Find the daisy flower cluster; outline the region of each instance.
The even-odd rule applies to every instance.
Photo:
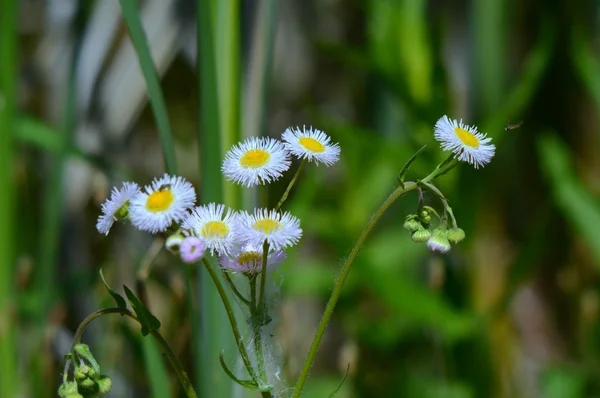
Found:
[[[125,182],[120,189],[114,188],[109,199],[102,205],[102,212],[97,223],[97,230],[107,236],[115,221],[127,220],[137,229],[155,234],[160,233],[171,233],[166,243],[168,249],[179,254],[184,262],[193,263],[200,261],[206,251],[217,256],[224,270],[250,275],[262,271],[263,248],[268,248],[267,259],[267,270],[284,261],[286,249],[298,243],[302,235],[299,220],[288,212],[283,212],[278,209],[255,208],[253,212],[236,211],[221,204],[212,203],[196,206],[196,194],[192,184],[183,178],[166,174],[161,178],[157,178],[149,185],[142,188],[132,182]],[[222,167],[223,174],[227,179],[247,187],[266,184],[278,179],[290,168],[292,155],[304,161],[330,166],[339,160],[340,147],[323,132],[315,129],[288,128],[282,135],[282,141],[272,138],[250,138],[234,146],[226,153]]]

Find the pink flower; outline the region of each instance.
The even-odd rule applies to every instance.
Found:
[[[203,240],[197,237],[191,236],[184,239],[180,246],[180,255],[183,261],[187,263],[195,263],[199,261],[203,258],[206,246]]]

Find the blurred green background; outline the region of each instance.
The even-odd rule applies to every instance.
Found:
[[[222,348],[230,359],[235,356],[223,309],[201,269],[185,268],[148,235],[118,224],[106,238],[95,231],[95,221],[112,186],[129,179],[144,185],[167,170],[194,182],[202,202],[218,201],[247,210],[256,204],[256,194],[223,181],[219,172],[222,154],[245,136],[267,135],[278,137],[288,126],[311,125],[328,133],[342,148],[341,162],[330,168],[307,167],[285,208],[301,219],[305,233],[300,245],[292,250],[276,284],[281,304],[273,313],[282,363],[281,375],[291,387],[297,378],[321,314],[343,261],[368,218],[393,188],[402,165],[422,144],[428,147],[409,172],[408,179],[425,176],[445,156],[433,139],[433,125],[444,114],[477,126],[493,138],[498,150],[490,165],[477,171],[464,164],[438,182],[468,238],[445,256],[434,254],[412,241],[402,228],[403,218],[417,206],[414,193],[393,205],[372,233],[356,261],[318,355],[303,396],[328,397],[346,377],[336,397],[551,397],[600,397],[599,269],[600,265],[600,46],[599,2],[488,0],[456,1],[392,0],[261,1],[219,0],[101,0],[0,0],[0,397],[56,397],[63,355],[68,351],[76,327],[90,312],[113,305],[97,274],[101,267],[112,286],[144,284],[151,309],[162,322],[161,332],[181,358],[202,397],[253,397],[230,383],[217,362]],[[141,337],[138,327],[115,316],[95,321],[83,337],[113,381],[112,397],[177,397],[183,394],[172,372],[152,342]],[[269,187],[269,201],[275,205],[292,173]],[[521,128],[505,131],[504,126],[523,120]],[[432,195],[424,200],[439,208]],[[147,277],[139,270],[152,264]]]

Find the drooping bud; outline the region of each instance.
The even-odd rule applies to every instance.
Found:
[[[423,243],[423,242],[427,242],[431,236],[431,232],[427,229],[421,225],[419,225],[419,227],[416,231],[412,233],[411,238],[414,242]]]
[[[178,254],[180,249],[180,247],[185,237],[182,234],[176,233],[167,238],[166,243],[165,241],[165,246],[170,252],[174,254]]]
[[[77,382],[73,381],[64,381],[60,386],[58,390],[58,394],[60,398],[77,398],[82,397],[78,392]]]
[[[445,226],[442,226],[435,228],[431,237],[427,242],[427,245],[430,250],[441,253],[445,253],[449,251],[451,247],[450,243],[446,235],[447,232]]]
[[[450,243],[455,244],[465,239],[465,231],[460,228],[455,228],[457,229],[452,228],[452,229],[447,230],[446,235],[447,238]]]
[[[91,378],[86,378],[86,379],[78,383],[78,388],[84,392],[97,392],[98,390],[98,386],[97,381]]]
[[[403,226],[406,230],[412,233],[413,232],[417,231],[421,225],[419,221],[417,219],[417,215],[413,214],[407,216]]]
[[[110,390],[112,386],[112,381],[108,376],[104,375],[103,375],[97,380],[98,388],[98,393],[101,395],[107,394]]]

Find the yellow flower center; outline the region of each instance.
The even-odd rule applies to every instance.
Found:
[[[228,226],[224,222],[220,221],[210,221],[205,224],[202,229],[201,234],[204,237],[217,237],[219,238],[226,237],[229,231]]]
[[[160,190],[154,192],[150,194],[146,202],[146,209],[150,211],[155,213],[164,211],[168,209],[171,205],[174,200],[174,194],[169,190]]]
[[[300,145],[301,145],[308,150],[319,153],[323,152],[325,150],[325,146],[323,144],[316,140],[312,138],[308,137],[303,137],[299,138],[299,140]]]
[[[280,230],[282,226],[279,222],[271,219],[261,219],[256,222],[253,227],[256,230],[264,233],[268,235],[272,233],[272,232],[276,232]]]
[[[263,166],[267,163],[270,158],[270,153],[264,150],[260,149],[253,149],[248,151],[241,157],[240,162],[241,166],[245,168],[258,168]]]
[[[262,257],[259,252],[253,251],[249,251],[240,254],[237,259],[238,263],[243,264],[251,264],[253,268],[256,268],[258,264],[262,263]]]
[[[475,135],[468,131],[462,128],[458,127],[457,126],[454,130],[459,139],[466,145],[473,148],[477,149],[479,147],[480,143],[478,139]]]

